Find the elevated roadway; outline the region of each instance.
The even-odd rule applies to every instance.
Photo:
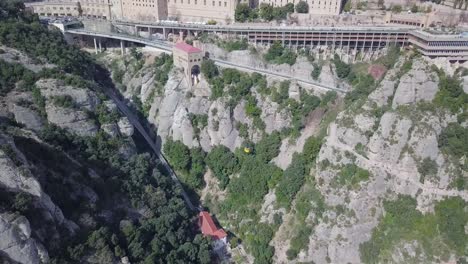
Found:
[[[64,32],[75,35],[81,35],[93,37],[115,39],[115,40],[124,41],[142,44],[143,45],[160,49],[169,53],[172,53],[173,43],[161,40],[150,40],[146,38],[139,37],[121,33],[103,32],[92,31],[84,29],[71,29]],[[343,89],[326,85],[310,80],[298,78],[285,74],[277,72],[271,71],[261,68],[252,67],[247,65],[239,64],[229,61],[216,58],[211,58],[215,63],[221,67],[229,67],[236,68],[242,71],[256,72],[271,76],[278,77],[282,79],[294,80],[298,82],[322,89],[335,91],[337,92],[344,93],[347,91]]]

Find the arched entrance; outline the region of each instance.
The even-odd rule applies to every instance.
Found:
[[[197,65],[193,65],[191,69],[191,81],[192,85],[193,85],[197,84],[200,80],[199,76],[200,74],[200,66],[196,64]]]

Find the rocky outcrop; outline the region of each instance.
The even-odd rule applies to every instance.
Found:
[[[324,217],[327,221],[322,220],[314,229],[308,250],[299,254],[298,261],[321,263],[361,263],[359,244],[368,241],[383,212],[381,201],[393,197],[397,194],[403,194],[415,197],[418,202],[418,209],[424,212],[432,211],[434,202],[448,196],[459,196],[468,201],[468,192],[455,190],[448,183],[453,181],[457,176],[448,169],[450,160],[439,151],[437,137],[448,122],[456,121],[450,114],[433,115],[435,113],[417,108],[416,103],[423,101],[430,102],[434,97],[438,88],[438,78],[432,75],[427,64],[421,60],[415,60],[412,68],[408,73],[404,74],[396,87],[397,80],[393,77],[401,65],[390,71],[374,92],[370,94],[366,103],[358,109],[350,108],[339,114],[335,122],[330,125],[327,136],[318,156],[318,164],[331,163],[327,166],[317,164],[315,177],[317,182],[322,182],[319,188],[328,206],[343,206],[345,216],[341,216],[333,209],[327,210]],[[370,172],[370,180],[360,183],[358,187],[352,189],[335,184],[341,169],[346,164],[354,164]],[[421,182],[418,166],[426,156],[436,161],[438,168],[437,176]],[[377,109],[383,107],[389,109],[380,118],[373,113]],[[285,255],[284,249],[276,252],[277,257]],[[396,252],[395,261],[401,257]]]
[[[122,135],[127,136],[125,137],[130,137],[132,136],[134,132],[134,128],[132,124],[130,122],[127,117],[123,117],[121,118],[120,118],[117,124],[118,125],[118,129]]]
[[[99,99],[93,91],[87,88],[83,88],[66,85],[60,80],[54,79],[42,79],[36,82],[36,86],[40,89],[42,95],[48,99],[58,96],[70,96],[73,100],[75,107],[85,109],[91,111],[95,110],[100,101]]]
[[[93,136],[97,133],[98,129],[97,125],[92,121],[84,111],[73,109],[54,106],[52,103],[48,103],[45,108],[46,110],[48,121],[62,128],[66,129],[75,133],[81,136]]]
[[[49,261],[48,253],[41,244],[31,237],[31,230],[29,222],[24,216],[19,216],[15,214],[1,213],[0,216],[0,257],[3,255],[12,260],[19,263],[29,263],[33,264],[46,263]]]
[[[211,43],[203,43],[203,50],[210,53],[210,56],[215,58],[229,61],[238,64],[284,74],[300,79],[314,81],[311,76],[312,65],[305,56],[298,56],[295,64],[293,65],[283,64],[279,65],[268,63],[260,56],[266,51],[266,47],[256,46],[257,52],[252,54],[250,50],[240,50],[229,52]],[[338,87],[346,89],[350,86],[337,78],[333,72],[329,63],[325,63],[322,68],[318,81],[323,84],[333,87]]]
[[[33,59],[26,55],[22,52],[16,49],[15,49],[1,45],[0,46],[0,50],[4,51],[0,53],[0,60],[3,60],[9,63],[17,63],[21,64],[26,68],[34,72],[38,72],[44,69],[52,68],[56,66],[37,59]]]
[[[420,60],[415,60],[410,71],[401,77],[398,87],[395,92],[392,107],[395,108],[400,105],[411,104],[421,101],[432,101],[438,89],[437,85],[438,83],[438,78],[436,73],[431,71],[429,66],[427,62]]]

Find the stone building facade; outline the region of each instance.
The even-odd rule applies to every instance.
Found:
[[[42,16],[80,16],[92,18],[109,19],[111,18],[111,5],[110,0],[45,0],[40,2],[36,2],[26,3],[26,7],[32,9],[34,13],[36,13]]]
[[[122,20],[141,21],[153,21],[162,20],[167,18],[167,0],[110,0],[111,6],[111,11],[112,19]]]
[[[227,22],[234,21],[234,14],[237,3],[237,0],[167,0],[168,14],[168,19],[179,20],[185,20],[197,22],[200,21],[205,21],[208,19],[210,19],[222,22]]]
[[[174,46],[173,50],[173,54],[174,66],[182,69],[190,87],[196,85],[200,80],[200,71],[201,65],[203,58],[203,51],[200,49],[192,46],[183,42],[179,42]]]
[[[168,19],[172,20],[189,21],[206,21],[211,19],[220,22],[229,22],[234,20],[234,13],[238,0],[44,0],[40,2],[26,3],[26,6],[41,16],[81,16],[91,18],[149,22]]]
[[[42,16],[80,16],[92,18],[119,20],[152,22],[160,20],[172,20],[198,22],[213,20],[223,23],[229,23],[234,21],[235,9],[238,3],[247,3],[253,7],[263,3],[270,4],[276,7],[285,5],[288,3],[298,4],[299,0],[196,0],[44,0],[39,2],[26,3],[26,6],[32,9],[36,13]],[[334,15],[340,13],[342,6],[342,0],[306,0],[309,5],[309,14],[319,14]]]

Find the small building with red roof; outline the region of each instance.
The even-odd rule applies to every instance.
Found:
[[[203,51],[200,49],[184,42],[179,42],[174,45],[173,49],[173,53],[174,65],[179,68],[182,68],[187,79],[190,87],[196,84],[200,81],[200,76],[199,78],[201,65],[203,58]]]
[[[203,211],[199,213],[199,224],[201,231],[203,235],[211,237],[214,240],[222,240],[226,242],[227,233],[222,229],[217,227],[209,213],[207,211]]]

